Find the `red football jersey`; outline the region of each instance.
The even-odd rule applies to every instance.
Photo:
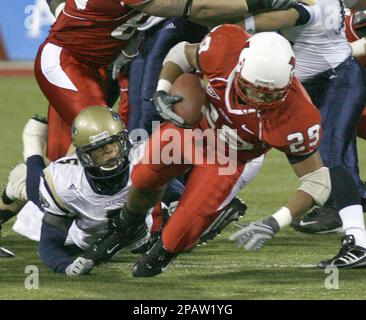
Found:
[[[312,103],[305,90],[297,79],[295,79],[284,102],[286,111],[272,118],[263,117],[254,109],[242,110],[233,103],[233,83],[236,65],[240,54],[243,49],[248,38],[248,34],[239,27],[232,25],[222,25],[211,31],[200,44],[198,56],[199,64],[201,70],[208,80],[207,94],[210,101],[208,111],[199,126],[203,129],[210,128],[221,129],[220,135],[232,147],[238,150],[238,161],[247,161],[267,152],[272,147],[284,152],[289,155],[303,155],[311,152],[319,146],[321,132],[321,122],[320,113]],[[234,146],[232,140],[236,141]]]
[[[133,9],[133,8],[125,6],[146,2],[146,0],[127,0],[123,1],[117,0],[67,0],[65,8],[52,27],[47,40],[52,43],[71,50],[80,60],[100,66],[105,66],[112,62],[133,35],[137,27],[142,24],[147,20],[148,16]]]
[[[359,39],[359,37],[355,31],[352,24],[353,20],[354,12],[352,12],[351,15],[349,15],[345,16],[345,27],[346,25],[345,31],[348,42],[352,43],[353,42]],[[359,57],[361,58],[357,58],[357,59],[363,67],[366,67],[366,57]]]

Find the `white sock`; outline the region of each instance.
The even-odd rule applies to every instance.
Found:
[[[339,212],[343,225],[343,230],[346,235],[353,235],[355,238],[355,244],[362,247],[366,248],[366,233],[363,212],[361,205],[353,205],[344,208],[341,210]]]
[[[23,153],[25,162],[29,156],[37,155],[44,156],[44,151],[45,145],[47,141],[48,125],[34,119],[30,119],[27,123],[23,131]]]

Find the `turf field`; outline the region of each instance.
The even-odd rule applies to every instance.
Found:
[[[339,290],[326,289],[324,283],[328,275],[314,266],[322,259],[332,257],[339,249],[339,235],[315,236],[303,235],[288,228],[284,230],[259,252],[246,252],[237,248],[227,240],[228,235],[236,228],[232,225],[219,237],[202,247],[196,248],[193,252],[182,255],[161,275],[151,279],[134,279],[131,275],[131,266],[138,257],[132,254],[122,253],[110,263],[96,269],[88,276],[73,278],[55,274],[42,265],[37,252],[37,244],[14,233],[11,229],[12,221],[4,227],[1,244],[15,252],[16,259],[0,259],[0,299],[146,299],[150,300],[161,299],[226,299],[234,300],[253,299],[366,299],[365,270],[339,271]],[[0,116],[2,127],[0,138],[0,184],[5,183],[9,167],[22,158],[21,134],[23,126],[29,117],[36,113],[46,114],[46,101],[32,78],[0,78]],[[277,151],[270,152],[265,165],[257,178],[241,195],[248,205],[248,213],[243,220],[250,221],[269,215],[282,205],[297,185],[297,180],[283,156]],[[39,267],[39,289],[27,290],[24,284],[26,277],[25,269],[29,264]],[[359,149],[361,169],[364,179],[366,176],[366,143],[359,140]]]

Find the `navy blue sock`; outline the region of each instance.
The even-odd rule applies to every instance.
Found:
[[[46,167],[42,156],[38,155],[35,155],[27,158],[27,170],[26,187],[28,200],[32,201],[35,204],[40,208],[39,193],[39,188],[40,178],[42,174],[45,167]]]
[[[350,173],[346,169],[344,166],[338,166],[330,169],[330,175],[332,187],[332,195],[335,202],[338,210],[340,210],[346,207],[354,205],[361,205],[361,200],[360,195],[356,184]]]

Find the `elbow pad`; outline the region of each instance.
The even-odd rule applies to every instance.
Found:
[[[354,57],[358,57],[365,56],[366,54],[366,40],[365,38],[361,38],[361,39],[355,41],[351,43],[349,43],[352,49],[352,54]]]
[[[314,199],[315,203],[321,206],[325,204],[329,197],[331,190],[331,183],[329,171],[328,167],[322,167],[322,168],[303,176],[300,178],[301,184],[298,190],[301,190],[307,193]]]

